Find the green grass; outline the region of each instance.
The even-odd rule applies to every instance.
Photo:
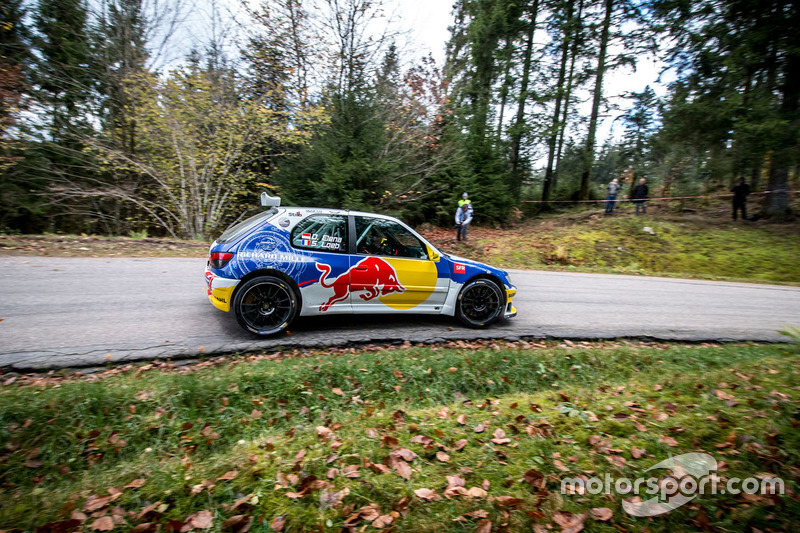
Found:
[[[73,525],[88,530],[116,507],[118,531],[146,521],[171,528],[206,510],[216,530],[233,515],[253,516],[252,531],[267,531],[272,520],[284,520],[283,531],[340,530],[347,524],[372,526],[356,514],[366,505],[377,504],[381,515],[391,516],[396,531],[475,531],[478,518],[459,516],[481,510],[496,530],[530,530],[534,524],[551,524],[556,510],[579,513],[606,506],[614,513],[610,523],[586,519],[585,531],[662,531],[693,530],[706,520],[725,531],[750,531],[750,527],[790,530],[800,515],[794,492],[778,498],[749,501],[730,496],[703,496],[677,511],[658,518],[634,518],[624,513],[617,498],[559,494],[560,478],[590,472],[631,477],[670,455],[705,450],[726,463],[724,477],[779,474],[792,492],[800,478],[798,395],[800,361],[792,346],[729,345],[725,346],[645,345],[610,343],[545,347],[489,343],[321,354],[275,360],[266,356],[212,361],[178,371],[120,371],[80,380],[43,380],[1,387],[0,398],[0,529],[31,530],[81,511]],[[424,501],[413,491],[425,488],[443,496],[447,477],[459,474],[467,487],[485,487],[487,495]],[[391,470],[382,473],[394,447],[416,452],[408,480]],[[536,489],[522,479],[531,468],[546,476],[545,489]],[[92,495],[111,495],[120,494],[99,509],[85,508]],[[497,429],[505,431],[510,442],[491,442]],[[647,457],[633,459],[630,446],[647,449]],[[141,509],[157,503],[152,513],[139,517]],[[248,494],[253,496],[235,509],[230,506]],[[236,472],[234,479],[218,479],[227,472]],[[356,471],[351,478],[344,475],[347,466]],[[603,438],[604,452],[592,437]],[[487,431],[473,431],[481,423]]]
[[[550,219],[500,239],[495,236],[476,243],[481,260],[508,268],[553,268],[582,271],[674,276],[790,283],[800,283],[800,239],[796,238],[796,227],[746,223],[732,224],[727,221],[712,223],[706,220],[651,215],[638,217],[589,217],[584,215],[582,220],[573,220],[575,214]],[[652,228],[654,235],[644,232],[645,227]]]

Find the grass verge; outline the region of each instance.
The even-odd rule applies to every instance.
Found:
[[[614,343],[566,344],[493,343],[489,341],[442,346],[339,350],[288,357],[278,354],[214,360],[173,371],[159,363],[122,368],[80,379],[4,377],[0,401],[0,529],[64,531],[85,530],[188,531],[192,529],[243,531],[386,530],[405,531],[517,531],[551,527],[567,531],[792,530],[800,515],[796,488],[800,475],[799,359],[792,347],[747,345],[701,346]],[[651,466],[672,456],[697,451],[710,453],[721,463],[717,473],[722,479],[779,476],[785,481],[786,495],[702,495],[674,512],[657,517],[637,518],[623,512],[621,495],[561,494],[561,479],[585,475],[635,478]]]

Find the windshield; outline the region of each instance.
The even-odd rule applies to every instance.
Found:
[[[279,211],[275,207],[267,211],[259,213],[239,223],[228,228],[216,241],[219,245],[236,239],[249,231],[274,215]]]

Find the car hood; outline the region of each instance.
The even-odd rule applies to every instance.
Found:
[[[452,263],[457,263],[467,265],[475,269],[481,270],[507,279],[508,277],[508,273],[501,269],[473,260],[453,255],[447,254],[445,257]]]

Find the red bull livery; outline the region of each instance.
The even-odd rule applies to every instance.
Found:
[[[512,301],[516,291],[506,272],[480,263],[442,253],[404,223],[392,217],[361,212],[327,209],[279,207],[279,199],[271,199],[271,208],[228,229],[211,246],[205,275],[209,300],[216,307],[227,312],[232,311],[243,328],[257,335],[270,335],[282,332],[298,316],[352,313],[396,313],[441,314],[455,316],[469,327],[486,327],[498,320],[516,316]]]

